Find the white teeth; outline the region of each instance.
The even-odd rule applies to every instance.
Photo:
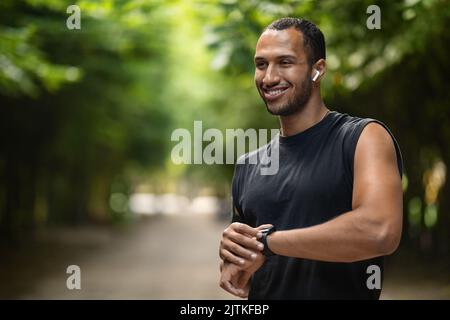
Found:
[[[267,93],[272,96],[278,95],[279,94],[286,90],[287,89],[280,89],[276,90],[268,90]]]

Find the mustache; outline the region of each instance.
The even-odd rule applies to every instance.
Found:
[[[276,87],[289,87],[290,85],[289,83],[285,82],[280,82],[282,83],[278,83],[274,85],[270,85],[272,86],[262,84],[261,83],[260,88],[265,89]]]

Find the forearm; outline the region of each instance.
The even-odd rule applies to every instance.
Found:
[[[398,245],[400,231],[375,219],[368,218],[369,214],[362,209],[357,209],[345,213],[330,221],[312,227],[282,231],[277,231],[268,237],[269,247],[275,253],[281,255],[300,258],[333,262],[351,262],[368,259],[375,257],[392,253]]]

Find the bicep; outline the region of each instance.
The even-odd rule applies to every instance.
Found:
[[[352,203],[353,209],[360,209],[366,211],[369,216],[376,221],[382,223],[386,222],[390,224],[396,229],[401,228],[403,206],[402,203],[402,189],[401,178],[397,163],[397,155],[393,140],[390,134],[380,124],[374,123],[368,123],[362,132],[356,147],[354,163],[354,177],[353,196]]]

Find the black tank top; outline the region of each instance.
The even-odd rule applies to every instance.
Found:
[[[363,119],[331,111],[320,122],[300,133],[287,137],[278,136],[263,148],[273,151],[278,147],[279,153],[279,171],[273,175],[261,175],[261,163],[251,164],[250,158],[255,157],[257,152],[246,154],[242,160],[246,163],[236,165],[232,186],[233,205],[234,209],[233,221],[241,221],[253,227],[270,222],[279,230],[303,228],[323,223],[339,215],[352,210],[353,178],[353,164],[356,145],[363,129],[369,122],[376,122],[382,125],[392,137],[395,145],[400,176],[402,175],[402,160],[398,145],[388,128],[382,123],[373,119]],[[254,274],[248,299],[378,299],[381,291],[376,289],[369,289],[366,284],[369,276],[366,269],[371,265],[378,265],[383,276],[383,257],[352,263],[339,263],[318,261],[281,256],[273,256],[266,259],[265,264]]]

